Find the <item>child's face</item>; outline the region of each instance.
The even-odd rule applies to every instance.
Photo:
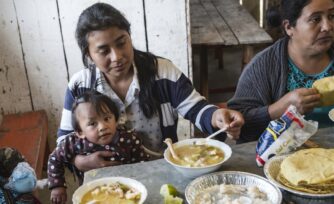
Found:
[[[82,103],[78,105],[75,113],[79,124],[81,128],[81,132],[77,133],[80,138],[85,138],[89,141],[96,144],[105,145],[110,143],[116,131],[117,122],[113,113],[112,114],[106,105],[104,108],[104,113],[99,116],[96,112],[94,108],[91,103]]]

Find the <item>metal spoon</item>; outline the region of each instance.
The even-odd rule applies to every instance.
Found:
[[[174,150],[172,143],[172,140],[170,138],[166,138],[164,141],[164,143],[166,143],[171,153],[172,157],[176,160],[181,160],[178,156]]]

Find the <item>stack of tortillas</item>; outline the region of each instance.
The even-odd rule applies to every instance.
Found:
[[[333,109],[328,113],[330,114],[328,114],[330,119],[334,122],[334,109]],[[333,95],[333,97],[334,97],[334,96]]]
[[[280,172],[277,178],[277,180],[286,186],[295,190],[299,190],[304,192],[320,194],[330,193],[334,193],[334,149],[314,148],[297,151],[285,158],[281,164],[280,168]]]

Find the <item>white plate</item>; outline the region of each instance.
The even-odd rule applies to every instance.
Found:
[[[72,202],[75,204],[79,204],[83,196],[89,191],[99,186],[101,186],[107,184],[118,182],[125,185],[129,187],[131,187],[137,190],[141,193],[141,197],[139,202],[137,203],[142,204],[146,200],[147,194],[147,190],[145,186],[143,184],[136,180],[130,178],[122,177],[104,177],[106,178],[102,178],[88,182],[79,187],[74,193],[72,197]]]
[[[334,122],[334,108],[331,110],[330,110],[328,114],[330,119]]]
[[[304,197],[321,199],[324,198],[329,198],[334,197],[334,191],[333,193],[323,194],[317,194],[309,193],[292,189],[282,184],[278,181],[276,179],[278,174],[280,170],[280,166],[282,162],[288,155],[283,155],[279,156],[276,156],[267,161],[264,166],[264,173],[267,178],[273,183],[280,188],[293,194]]]

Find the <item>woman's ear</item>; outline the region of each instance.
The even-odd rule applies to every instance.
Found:
[[[78,132],[77,130],[75,133],[77,137],[82,138],[80,139],[85,139],[85,135],[81,132],[83,131]]]
[[[289,20],[283,20],[282,24],[284,29],[284,30],[289,37],[292,37],[293,33],[292,30],[293,28],[289,22]]]

